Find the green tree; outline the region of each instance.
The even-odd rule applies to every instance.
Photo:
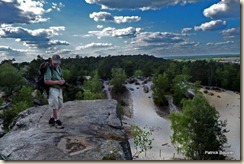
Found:
[[[215,71],[217,77],[216,84],[218,86],[227,89],[238,91],[240,91],[240,65],[236,64],[225,63],[220,65],[219,65]]]
[[[133,73],[135,74],[132,76],[137,77],[143,76],[143,72],[140,70],[137,70]]]
[[[112,76],[111,83],[113,86],[113,91],[116,92],[123,92],[124,88],[124,85],[123,85],[126,79],[126,75],[124,70],[121,68],[113,68],[112,71]]]
[[[191,86],[189,82],[189,79],[190,77],[186,75],[177,75],[173,80],[173,86],[172,91],[173,89],[173,94],[174,102],[179,105],[180,105],[181,101],[184,97],[184,95],[187,91],[187,90],[191,88]]]
[[[168,67],[167,67],[165,72],[166,72],[168,76],[168,80],[171,85],[173,79],[178,75],[181,73],[181,68],[179,67],[180,63],[176,61],[170,61]]]
[[[89,80],[85,81],[84,84],[84,91],[83,96],[84,94],[84,99],[87,100],[100,99],[104,98],[104,95],[102,91],[102,87],[100,82],[99,79],[100,79],[98,73],[98,71],[95,71],[95,73],[94,77]],[[80,92],[78,95],[75,96],[79,96],[76,98],[80,98],[81,94]]]
[[[5,87],[7,92],[10,93],[16,87],[23,84],[23,81],[22,72],[17,69],[10,63],[5,63],[0,65],[0,87]]]
[[[169,117],[171,121],[171,127],[173,130],[173,135],[171,136],[171,140],[174,145],[179,153],[183,153],[187,159],[200,160],[212,160],[225,159],[224,155],[218,153],[216,154],[211,154],[207,152],[212,151],[217,152],[224,151],[225,145],[227,143],[227,139],[225,135],[228,131],[225,129],[227,122],[218,120],[220,116],[214,107],[210,106],[207,100],[199,93],[191,100],[183,100],[183,113],[177,112],[172,112]]]
[[[169,87],[168,77],[166,73],[165,73],[158,75],[154,75],[152,80],[153,84],[152,91],[153,89],[153,99],[155,104],[158,105],[162,106],[167,104],[167,100],[165,96],[166,95],[166,91],[170,88]]]
[[[71,71],[67,69],[62,69],[63,78],[64,78],[66,82],[72,81],[71,80]]]
[[[182,69],[182,73],[183,75],[187,75],[190,76],[190,70],[188,66],[184,65]]]

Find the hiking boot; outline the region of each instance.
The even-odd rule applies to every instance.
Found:
[[[54,125],[55,123],[55,119],[53,117],[49,119],[49,123],[50,125]]]
[[[55,127],[59,129],[63,129],[65,127],[61,124],[63,123],[59,120],[56,120],[55,123],[56,124]]]
[[[55,123],[60,126],[62,125],[62,122],[60,120],[56,120]]]

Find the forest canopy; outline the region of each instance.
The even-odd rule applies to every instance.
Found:
[[[201,85],[209,86],[213,86],[235,91],[240,91],[240,64],[224,63],[216,62],[212,60],[202,60],[190,61],[182,62],[170,59],[157,58],[153,56],[145,55],[120,55],[122,56],[90,57],[83,57],[77,56],[74,58],[62,58],[62,66],[64,77],[69,84],[75,85],[84,84],[84,76],[90,76],[93,74],[94,70],[98,70],[98,75],[101,79],[106,80],[112,78],[112,69],[122,68],[127,76],[128,77],[139,74],[137,73],[139,72],[141,76],[150,77],[156,74],[161,74],[166,73],[168,77],[168,83],[171,84],[173,83],[173,79],[178,75],[185,75],[189,77],[189,81],[193,83],[197,81],[201,81]],[[3,61],[0,65],[0,77],[6,75],[6,71],[10,76],[12,69],[12,73],[15,74],[15,79],[18,79],[17,74],[22,77],[23,77],[31,83],[34,83],[35,79],[38,75],[39,65],[45,60],[39,56],[37,58],[28,63],[27,62],[19,63],[13,63],[13,60],[7,60]],[[6,84],[12,84],[7,87],[14,87],[13,80],[8,80],[13,78],[3,78],[6,80],[0,82],[0,87],[6,87],[5,83]]]

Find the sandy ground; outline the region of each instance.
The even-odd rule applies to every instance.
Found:
[[[152,143],[153,148],[149,150],[147,150],[146,154],[144,153],[140,154],[139,158],[134,159],[137,160],[171,160],[175,157],[176,158],[183,157],[180,155],[178,155],[175,149],[171,143],[170,136],[172,135],[171,124],[170,120],[159,116],[156,112],[156,107],[152,99],[152,93],[151,89],[149,93],[144,93],[142,85],[126,84],[127,88],[133,88],[133,91],[131,91],[131,97],[133,101],[133,117],[131,118],[124,118],[123,122],[126,122],[127,124],[140,126],[139,127],[142,129],[146,128],[144,129],[147,131],[152,128],[153,132],[153,133],[150,139],[154,139]],[[134,155],[136,151],[134,146],[133,139],[129,140],[131,146],[132,154]],[[147,83],[149,89],[152,83]]]
[[[240,160],[240,154],[241,134],[240,123],[241,125],[240,116],[240,94],[231,91],[227,91],[219,92],[212,90],[208,90],[208,92],[213,94],[214,95],[207,94],[203,94],[207,99],[209,101],[210,105],[214,106],[216,109],[220,114],[220,120],[227,120],[227,130],[229,130],[230,131],[226,134],[228,141],[228,145],[232,146],[230,148],[226,148],[225,152],[229,154],[228,157],[229,157],[236,160]],[[202,91],[206,89],[201,89],[201,91]]]
[[[152,92],[145,94],[141,86],[130,85],[129,87],[133,88],[134,90],[132,93],[133,104],[134,116],[132,119],[126,120],[130,123],[138,125],[142,128],[148,126],[154,129],[153,138],[154,138],[153,145],[153,149],[147,151],[147,155],[142,154],[139,158],[139,160],[171,160],[173,157],[178,158],[182,158],[182,156],[176,153],[176,151],[170,141],[170,136],[172,135],[172,131],[170,127],[170,120],[158,116],[155,111],[155,106],[152,100],[151,96]],[[228,141],[228,145],[232,146],[221,153],[226,153],[229,159],[240,160],[240,126],[240,94],[235,93],[231,91],[227,91],[219,92],[212,90],[207,90],[214,95],[204,94],[204,95],[212,106],[214,106],[220,114],[220,120],[227,120],[227,129],[230,131],[226,134]],[[133,145],[132,139],[130,142],[132,148],[132,152],[134,152]]]
[[[124,123],[137,125],[142,128],[147,127],[154,129],[153,136],[154,139],[153,144],[153,149],[147,151],[147,155],[141,154],[137,160],[172,160],[173,157],[178,158],[182,158],[181,154],[177,154],[175,149],[170,141],[170,136],[172,135],[172,131],[170,127],[171,124],[169,120],[156,114],[157,111],[151,97],[152,97],[152,90],[148,93],[144,93],[143,90],[142,85],[137,86],[133,84],[127,84],[127,88],[133,88],[133,91],[130,90],[132,99],[133,117],[131,118],[125,117],[123,121]],[[225,91],[219,92],[212,90],[208,90],[208,94],[203,94],[207,99],[211,105],[215,107],[220,114],[220,120],[227,120],[227,128],[229,131],[226,135],[228,140],[228,144],[232,147],[226,149],[224,153],[231,159],[240,160],[241,145],[241,141],[240,124],[241,124],[240,117],[240,94],[230,91]],[[130,142],[133,154],[135,151],[132,138]],[[150,87],[151,84],[146,84]],[[201,89],[202,92],[206,89]],[[212,95],[209,94],[212,93]]]

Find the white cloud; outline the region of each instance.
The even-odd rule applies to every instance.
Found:
[[[0,51],[3,52],[3,51],[8,52],[16,52],[14,53],[19,52],[27,52],[27,50],[18,49],[14,49],[8,46],[0,46]]]
[[[102,29],[103,27],[103,25],[97,25],[98,30],[99,29]]]
[[[240,36],[240,28],[233,28],[225,30],[224,30],[221,32],[225,39],[238,38],[239,40]]]
[[[80,50],[92,48],[92,49],[95,48],[106,48],[114,46],[111,44],[113,43],[93,43],[95,42],[88,44],[84,46],[79,46],[74,49],[79,50]]]
[[[214,20],[209,22],[204,23],[199,26],[195,26],[194,29],[196,31],[202,30],[203,31],[212,31],[221,30],[225,28],[226,28],[227,24],[226,21],[218,20]]]
[[[91,4],[95,4],[100,5],[102,9],[118,10],[127,9],[133,10],[137,9],[144,10],[153,10],[161,8],[167,6],[171,5],[175,5],[179,4],[184,5],[188,3],[195,3],[202,0],[133,0],[129,1],[119,0],[84,0],[88,3]]]
[[[228,41],[224,42],[210,42],[205,45],[216,45],[214,46],[219,45],[226,45],[233,44],[235,42],[233,41]]]
[[[73,55],[73,51],[69,49],[50,49],[52,50],[48,49],[49,50],[45,51],[45,54],[47,54],[46,57],[49,57],[53,55],[53,54],[57,54],[61,56],[62,57],[72,57],[69,55]]]
[[[136,22],[140,20],[141,18],[138,16],[112,16],[111,13],[105,12],[94,12],[88,16],[93,19],[95,20],[93,21],[100,22],[98,21],[109,22],[113,22],[118,24],[125,23]]]
[[[94,35],[98,37],[98,38],[105,37],[118,37],[122,38],[127,37],[125,38],[135,37],[137,33],[141,31],[141,28],[127,27],[129,28],[115,29],[117,28],[107,27],[109,28],[105,28],[101,31],[91,31],[87,32],[91,35]]]
[[[113,21],[114,19],[112,15],[110,14],[112,13],[104,12],[94,12],[88,16],[93,19],[95,19],[93,20],[97,22],[100,21]]]
[[[7,59],[17,58],[21,58],[22,57],[29,51],[27,50],[19,49],[15,49],[11,47],[7,46],[0,46],[0,61]]]
[[[191,53],[197,51],[197,50],[199,46],[199,42],[196,42],[188,41],[187,36],[189,36],[182,33],[161,32],[142,32],[136,35],[136,37],[132,39],[131,45],[138,50],[137,52],[146,53],[155,55],[172,54],[184,54]]]
[[[141,20],[141,17],[137,16],[115,16],[114,18],[114,22],[118,24],[132,22],[137,22]]]
[[[192,42],[185,41],[181,42],[175,45],[175,47],[193,47],[194,46],[195,47],[199,45],[199,42]]]
[[[78,54],[82,56],[102,56],[106,55],[111,54],[115,55],[118,50],[118,49],[122,48],[116,46],[111,43],[97,43],[93,42],[85,45],[79,46],[78,45],[72,53],[73,54]]]
[[[69,45],[69,42],[57,40],[50,40],[48,43],[48,45],[52,46],[63,45]]]
[[[182,33],[186,33],[192,30],[192,28],[183,28],[181,32]]]
[[[166,44],[179,43],[184,41],[184,35],[175,33],[165,32],[141,32],[143,33],[139,33],[133,40],[133,43],[142,44],[140,43],[155,44]]]
[[[45,11],[43,7],[44,3],[43,1],[23,0],[0,0],[0,12],[1,10],[0,19],[0,24],[3,23],[3,24],[24,23],[28,24],[31,23],[44,22],[48,20],[48,18],[43,18],[43,13],[44,15]]]
[[[203,11],[204,16],[209,17],[213,19],[231,18],[236,18],[240,17],[240,1],[238,0],[221,0],[220,2],[211,6]]]
[[[53,1],[52,5],[52,9],[54,9],[58,11],[61,11],[61,7],[62,8],[66,6],[60,2],[61,3],[54,3]]]
[[[68,42],[65,41],[51,40],[51,37],[55,36],[60,35],[60,31],[64,31],[65,29],[65,27],[61,26],[54,27],[50,27],[47,29],[42,29],[30,30],[25,28],[19,27],[14,27],[10,25],[1,25],[0,28],[0,37],[3,38],[15,38],[17,42],[23,42],[23,45],[30,47],[45,48],[49,48],[58,45],[68,45]]]

